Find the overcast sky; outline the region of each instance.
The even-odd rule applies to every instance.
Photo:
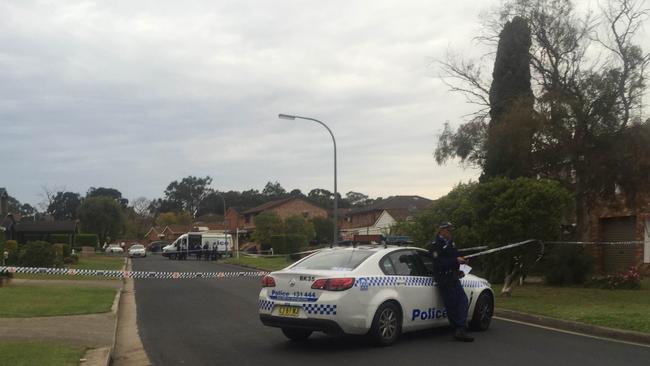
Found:
[[[435,199],[449,191],[456,183],[478,178],[479,171],[459,167],[456,161],[439,167],[432,158],[436,137],[446,120],[457,126],[476,107],[467,104],[462,96],[449,93],[433,60],[443,58],[450,49],[467,56],[479,57],[487,51],[471,40],[480,28],[479,13],[499,4],[500,0],[346,1],[46,1],[0,0],[0,186],[22,202],[36,204],[41,201],[42,186],[61,187],[83,194],[92,186],[118,188],[128,199],[161,197],[167,184],[189,175],[214,177],[213,188],[220,190],[262,189],[267,181],[278,181],[287,189],[333,188],[332,143],[327,131],[313,122],[280,120],[277,113],[301,114],[327,122],[338,140],[339,192],[358,191],[374,197],[411,193]]]

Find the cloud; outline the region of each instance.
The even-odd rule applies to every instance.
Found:
[[[213,176],[216,189],[262,188],[267,180],[278,181],[287,189],[332,188],[332,145],[327,132],[318,125],[304,121],[277,120],[277,113],[302,114],[324,120],[336,134],[339,156],[339,191],[356,190],[376,196],[416,194],[434,198],[447,192],[455,183],[478,177],[478,171],[461,169],[453,163],[438,167],[432,158],[436,136],[445,121],[460,122],[472,109],[461,96],[448,93],[433,62],[452,48],[465,55],[480,56],[486,52],[471,41],[479,26],[479,11],[500,2],[496,0],[482,1],[478,8],[475,1],[354,1],[303,2],[299,1],[198,1],[187,3],[172,1],[65,1],[17,1],[0,3],[0,121],[2,133],[3,178],[0,184],[21,201],[37,203],[41,185],[60,186],[83,193],[91,186],[115,187],[128,197],[159,197],[168,183],[188,175]]]

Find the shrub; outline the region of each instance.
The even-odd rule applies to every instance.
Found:
[[[56,254],[51,244],[43,241],[37,241],[33,242],[28,242],[20,252],[19,263],[22,266],[35,267],[52,267],[56,261]]]
[[[90,246],[97,248],[99,244],[99,239],[97,235],[95,234],[77,234],[75,237],[75,247]]]
[[[4,251],[7,251],[9,254],[7,260],[4,262],[8,265],[14,265],[18,264],[19,254],[18,245],[17,241],[13,240],[7,240],[4,244],[2,249],[0,251],[0,255],[4,255]]]
[[[641,289],[641,276],[637,267],[631,267],[628,271],[624,272],[620,272],[612,275],[609,275],[599,280],[595,281],[596,285],[602,288],[615,290],[616,289]]]
[[[76,254],[63,258],[63,263],[66,264],[77,264],[79,260],[79,256]]]
[[[543,273],[546,283],[550,285],[562,285],[583,284],[590,278],[593,271],[593,258],[583,247],[570,245],[559,245],[551,248],[544,257],[543,268]]]
[[[69,245],[68,244],[56,243],[58,244],[53,244],[52,247],[55,253],[56,257],[55,265],[59,266],[65,263],[65,258],[69,257],[71,254],[71,250]]]
[[[285,236],[286,235],[272,235],[270,238],[270,248],[272,248],[274,254],[284,254],[286,249]],[[263,251],[269,249],[265,249],[265,245],[263,244],[262,243],[261,248]]]
[[[50,234],[47,241],[52,244],[60,243],[69,244],[70,242],[70,235],[66,234]]]

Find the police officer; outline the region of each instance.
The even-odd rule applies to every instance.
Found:
[[[438,285],[439,292],[443,299],[444,304],[446,308],[450,324],[455,328],[454,337],[457,341],[472,342],[473,338],[466,333],[465,329],[467,320],[468,306],[468,300],[459,280],[461,275],[459,267],[466,262],[464,258],[460,256],[451,236],[452,224],[448,222],[440,225],[435,241],[432,242],[429,249],[433,261],[434,269],[434,278]]]

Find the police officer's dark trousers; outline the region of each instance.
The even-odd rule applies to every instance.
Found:
[[[450,324],[455,328],[465,328],[467,320],[468,299],[464,291],[458,278],[451,278],[447,277],[440,280],[438,284],[441,295],[446,308]]]

